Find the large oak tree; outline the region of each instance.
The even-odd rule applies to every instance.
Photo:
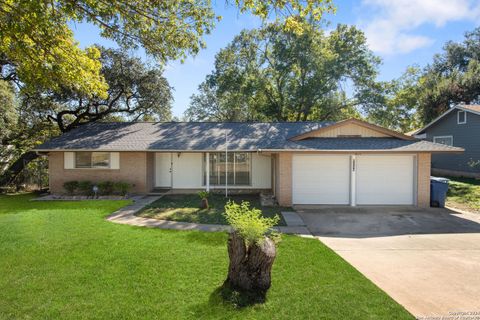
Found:
[[[194,120],[234,120],[238,121],[251,120],[287,121],[324,120],[335,120],[356,114],[357,107],[361,106],[365,91],[371,87],[376,77],[379,60],[368,48],[364,34],[353,26],[339,25],[328,34],[315,23],[308,23],[301,34],[289,31],[276,24],[271,24],[259,29],[242,31],[230,44],[216,55],[214,70],[199,87],[199,92],[192,96],[191,103],[186,113],[186,118]]]
[[[87,22],[95,25],[100,29],[102,37],[114,40],[123,48],[143,48],[147,54],[163,62],[169,59],[184,58],[188,55],[197,53],[204,45],[203,36],[211,31],[219,17],[215,15],[210,0],[29,0],[0,0],[0,75],[4,80],[13,81],[25,88],[33,84],[46,90],[57,90],[65,87],[86,94],[92,94],[105,97],[108,86],[100,71],[99,52],[94,48],[81,49],[74,39],[70,25],[77,22]],[[301,30],[301,25],[297,24],[298,17],[309,16],[318,20],[324,11],[334,11],[331,0],[310,0],[306,1],[294,0],[281,1],[273,0],[236,0],[231,3],[243,12],[248,11],[264,19],[274,14],[285,22],[285,28]]]
[[[171,117],[171,105],[172,99],[171,88],[162,74],[162,69],[158,67],[149,67],[138,58],[130,56],[122,50],[107,49],[96,47],[100,54],[101,72],[109,86],[105,97],[86,94],[67,88],[61,88],[55,91],[45,92],[41,87],[36,90],[21,93],[19,106],[15,109],[17,113],[16,122],[10,126],[11,132],[2,137],[2,145],[15,146],[16,159],[9,167],[0,180],[0,185],[12,183],[27,163],[38,156],[33,152],[28,151],[40,142],[53,135],[70,130],[87,123],[113,119],[117,121],[124,120],[134,120],[146,118],[161,121],[168,121]]]

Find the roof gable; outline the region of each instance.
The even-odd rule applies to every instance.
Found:
[[[459,110],[469,112],[478,115],[480,115],[480,105],[456,105],[443,113],[428,124],[422,128],[414,132],[413,135],[422,134],[425,130],[444,118],[446,116],[455,110]]]
[[[341,121],[329,126],[312,130],[290,138],[293,141],[297,141],[309,138],[343,138],[347,137],[368,138],[385,138],[392,137],[404,140],[414,140],[415,138],[367,122],[353,118],[351,119]]]

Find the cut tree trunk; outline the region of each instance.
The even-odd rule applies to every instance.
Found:
[[[209,203],[207,198],[202,198],[201,201],[200,208],[203,209],[208,209],[209,207]]]
[[[230,261],[227,280],[226,278],[224,285],[228,285],[230,289],[244,293],[253,298],[258,302],[265,302],[266,294],[271,285],[271,271],[274,260],[276,256],[276,250],[275,243],[267,237],[261,244],[254,244],[246,246],[244,239],[236,232],[232,232],[229,236],[228,243],[228,252]]]

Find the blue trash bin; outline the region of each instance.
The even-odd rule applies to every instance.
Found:
[[[449,179],[437,177],[431,177],[430,180],[430,184],[431,188],[430,192],[431,196],[430,205],[433,207],[441,207],[441,208],[445,207],[445,202],[448,189],[448,187]]]

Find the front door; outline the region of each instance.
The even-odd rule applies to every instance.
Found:
[[[155,153],[155,187],[162,188],[171,188],[172,184],[172,153]]]

